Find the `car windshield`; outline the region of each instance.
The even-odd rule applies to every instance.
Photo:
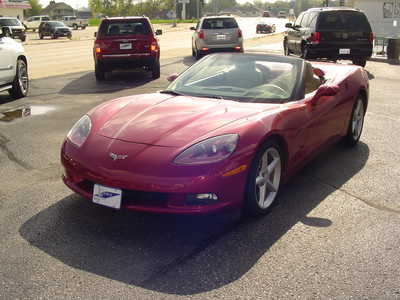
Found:
[[[21,26],[21,24],[19,20],[17,19],[0,19],[0,26]]]
[[[237,22],[232,18],[213,18],[211,19],[206,19],[204,20],[202,25],[202,29],[225,29],[238,28]]]
[[[318,22],[318,27],[321,31],[326,29],[329,30],[335,29],[336,30],[347,30],[365,31],[370,32],[371,28],[368,21],[366,17],[363,13],[352,11],[333,11],[331,12],[327,12],[321,13]]]
[[[148,25],[147,27],[146,21],[142,20],[131,20],[129,21],[109,22],[109,23],[102,27],[100,31],[105,35],[107,36],[130,35],[138,35],[142,34],[145,35],[150,33],[150,29]]]
[[[283,102],[290,99],[297,81],[299,69],[297,64],[276,57],[253,55],[227,54],[217,54],[208,56],[192,66],[187,70],[172,83],[168,86],[167,90],[178,94],[202,97],[208,97],[233,100],[243,102],[255,102],[259,103],[278,102]]]
[[[62,22],[49,22],[49,24],[53,27],[66,27],[64,23]]]

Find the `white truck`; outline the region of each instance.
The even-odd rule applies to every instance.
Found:
[[[77,28],[85,29],[88,25],[88,20],[84,19],[79,19],[75,16],[66,16],[62,17],[62,20],[66,26],[71,27],[75,30],[79,29]]]
[[[7,27],[1,27],[0,30],[0,92],[8,91],[9,94],[14,98],[19,98],[24,97],[28,94],[29,83],[27,62],[28,60],[23,47],[21,43],[15,41],[10,37],[11,33],[11,29]]]
[[[26,30],[30,30],[35,31],[38,29],[40,24],[45,21],[50,21],[50,17],[47,15],[41,15],[39,16],[34,16],[30,17],[26,20],[23,23],[26,29]]]

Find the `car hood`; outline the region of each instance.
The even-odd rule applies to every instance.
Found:
[[[109,138],[138,143],[161,146],[174,147],[182,147],[230,123],[278,106],[278,104],[257,104],[241,103],[233,101],[215,99],[184,96],[169,96],[157,93],[139,97],[134,97],[121,109],[110,117],[98,130],[98,134]]]

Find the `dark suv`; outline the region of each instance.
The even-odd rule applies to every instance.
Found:
[[[40,23],[39,28],[38,27],[39,38],[42,39],[46,36],[50,36],[52,39],[56,39],[60,37],[68,37],[70,40],[72,37],[72,33],[70,29],[62,22],[58,21],[48,21]]]
[[[99,27],[98,33],[95,33],[96,39],[94,43],[93,53],[95,64],[95,75],[97,80],[104,80],[106,72],[116,69],[145,68],[151,71],[152,78],[156,79],[160,77],[160,49],[156,35],[162,34],[161,30],[154,31],[148,17],[117,17],[103,19]]]
[[[285,24],[288,29],[283,42],[285,55],[297,54],[306,59],[326,58],[335,61],[338,59],[350,59],[353,63],[364,67],[367,59],[371,58],[373,45],[374,36],[367,18],[364,13],[355,9],[339,7],[340,8],[313,8],[301,13],[296,20],[294,24],[290,23]]]

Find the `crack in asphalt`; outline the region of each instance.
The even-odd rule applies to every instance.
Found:
[[[382,211],[390,212],[391,213],[400,214],[400,210],[398,210],[388,207],[376,204],[371,201],[369,201],[358,196],[340,187],[330,183],[328,183],[319,178],[314,176],[309,176],[312,178],[319,182],[319,183],[330,187],[340,191],[358,200],[359,200],[368,206],[376,209]]]
[[[34,168],[27,163],[17,158],[11,150],[9,150],[6,144],[11,141],[9,139],[0,133],[0,150],[7,156],[9,160],[15,163],[21,167],[27,170],[31,170]]]

